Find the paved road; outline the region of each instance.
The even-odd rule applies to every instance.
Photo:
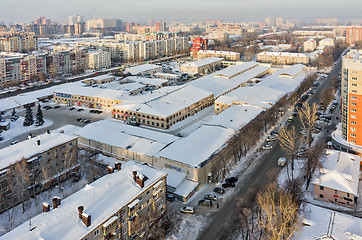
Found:
[[[235,194],[231,197],[221,206],[219,211],[214,213],[209,217],[212,219],[208,225],[200,232],[198,239],[202,240],[217,239],[221,239],[220,235],[228,226],[228,222],[235,218],[237,213],[235,210],[238,209],[238,199],[242,198],[249,201],[252,197],[261,186],[264,186],[274,180],[268,177],[268,174],[271,170],[280,171],[280,167],[277,166],[277,161],[279,157],[283,156],[283,152],[279,144],[275,142],[272,150],[265,152],[259,160],[260,161],[250,173],[240,177]],[[341,65],[340,61],[339,61],[326,79],[319,87],[315,94],[310,97],[309,102],[316,103],[318,102],[318,96],[323,89],[329,85],[332,76],[338,76]],[[302,124],[298,121],[294,121],[291,125],[295,127],[298,134]]]

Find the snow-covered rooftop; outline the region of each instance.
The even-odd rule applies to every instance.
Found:
[[[353,240],[362,239],[362,219],[327,209],[310,204],[307,204],[304,211],[305,213],[302,220],[303,224],[300,228],[295,234],[295,239],[305,240],[318,239],[324,239]]]
[[[128,93],[124,91],[120,90],[106,89],[101,89],[97,87],[83,86],[74,86],[71,88],[62,88],[58,90],[55,91],[56,95],[58,93],[62,94],[75,95],[91,97],[107,99],[118,100],[120,101],[124,99],[124,96],[128,96]]]
[[[198,53],[216,54],[227,55],[240,55],[240,53],[236,52],[228,51],[224,51],[208,50],[199,50]]]
[[[182,172],[178,172],[178,171],[167,168],[163,168],[162,171],[167,172],[168,176],[167,177],[167,185],[176,188],[186,179],[186,174]]]
[[[15,163],[20,160],[24,157],[25,159],[29,159],[50,149],[73,140],[77,138],[76,136],[71,136],[67,134],[50,132],[50,134],[43,134],[7,147],[0,149],[0,169],[6,168],[10,165]],[[36,145],[38,140],[40,140],[40,145]]]
[[[148,78],[142,77],[130,76],[125,79],[127,79],[144,85],[148,85],[161,86],[166,83],[168,82],[168,80],[156,78]]]
[[[250,87],[241,87],[225,95],[220,96],[215,102],[230,104],[230,105],[235,104],[245,104],[262,108],[267,109],[271,107],[282,98],[285,94],[285,92],[278,90],[262,86],[257,85]]]
[[[321,174],[318,178],[314,179],[312,183],[340,191],[350,193],[356,195],[358,192],[359,172],[360,162],[361,158],[356,155],[344,152],[332,150],[327,150],[326,160],[324,161],[323,166],[320,170]]]
[[[153,70],[157,70],[157,69],[161,70],[162,68],[160,66],[152,64],[142,64],[144,65],[133,66],[135,67],[130,67],[125,69],[125,72],[128,72],[132,74],[133,75],[137,75],[142,73],[145,72]]]
[[[110,145],[123,148],[136,153],[143,154],[150,156],[153,156],[167,145],[179,139],[179,137],[164,133],[154,131],[133,126],[122,123],[118,121],[110,120],[102,120],[88,125],[79,130],[74,133],[79,136],[87,139],[91,139],[97,141]]]
[[[104,224],[118,211],[122,208],[132,203],[144,190],[150,187],[167,175],[167,173],[142,165],[132,162],[128,162],[122,165],[121,171],[106,175],[72,195],[62,201],[61,205],[56,209],[46,213],[42,213],[31,219],[31,225],[33,230],[29,232],[29,222],[26,222],[8,233],[2,236],[2,239],[17,240],[49,239],[53,240],[68,239],[81,239],[97,227]],[[78,216],[77,206],[84,206],[84,213],[91,216],[91,224],[88,228]],[[143,189],[133,180],[132,171],[137,171],[138,173],[148,177],[146,181]]]
[[[257,55],[264,56],[264,55],[273,56],[290,57],[301,57],[308,58],[308,56],[302,53],[298,53],[282,52],[260,52],[262,53],[258,53]]]
[[[213,57],[209,57],[204,59],[202,59],[194,62],[186,63],[185,63],[181,66],[190,67],[200,67],[214,63],[220,62],[225,59],[221,58]]]
[[[198,168],[209,160],[211,156],[223,147],[225,143],[229,140],[234,133],[234,131],[223,127],[215,126],[209,126],[203,125],[195,131],[189,135],[171,144],[156,155],[162,157],[163,157],[189,165],[193,167]]]
[[[162,96],[152,99],[142,103],[127,102],[123,102],[113,106],[116,110],[117,108],[132,111],[136,111],[142,113],[163,117],[167,117],[195,103],[213,94],[212,93],[194,86],[190,86],[186,85]]]
[[[234,105],[217,115],[213,116],[210,121],[205,124],[207,125],[211,125],[220,126],[237,131],[241,129],[244,125],[248,124],[251,120],[258,116],[260,113],[264,111],[263,109],[258,107],[245,105]]]
[[[217,97],[239,86],[268,71],[269,68],[261,65],[255,62],[249,62],[237,65],[229,67],[217,72],[203,77],[199,79],[193,81],[187,84],[188,85],[197,87],[213,93],[215,97]]]

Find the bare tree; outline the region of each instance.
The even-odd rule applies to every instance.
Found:
[[[324,109],[326,109],[326,108],[332,100],[333,100],[334,96],[335,89],[331,86],[327,87],[328,88],[323,89],[319,96],[320,103],[322,104]]]
[[[295,133],[295,129],[293,126],[291,129],[283,128],[281,129],[277,138],[279,141],[279,143],[283,150],[286,155],[287,161],[287,167],[288,177],[290,180],[289,171],[289,163],[291,166],[291,179],[294,179],[294,161],[297,148],[297,137]]]
[[[308,190],[309,185],[314,173],[317,168],[322,166],[321,160],[321,156],[324,154],[325,144],[324,142],[320,141],[319,141],[310,148],[307,155],[307,160],[305,164],[306,176],[306,190]]]
[[[299,208],[297,204],[293,202],[292,196],[280,188],[279,190],[275,184],[272,184],[267,187],[265,191],[260,192],[257,196],[256,201],[259,206],[261,210],[258,220],[258,222],[265,235],[266,239],[275,240],[286,239],[290,239],[293,233],[297,230],[299,226],[296,220]]]
[[[316,116],[317,108],[315,104],[314,103],[311,107],[307,102],[305,102],[302,107],[302,108],[298,110],[298,114],[304,130],[308,145],[310,147],[312,143],[312,136],[314,129],[316,125],[317,115]]]
[[[19,195],[21,200],[22,206],[22,210],[24,214],[25,210],[25,201],[28,197],[29,177],[29,171],[27,159],[23,158],[15,164],[15,178],[18,192],[19,190],[20,192],[20,194]]]

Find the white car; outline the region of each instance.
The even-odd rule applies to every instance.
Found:
[[[194,208],[189,206],[183,206],[185,207],[181,207],[180,210],[181,213],[194,214],[195,212]]]
[[[287,161],[288,160],[284,157],[280,157],[278,160],[278,165],[283,167],[284,166],[286,165]]]
[[[277,139],[275,136],[269,135],[266,140],[267,142],[274,141]]]
[[[268,150],[272,149],[272,146],[269,144],[267,144],[263,146],[262,149],[264,150]]]

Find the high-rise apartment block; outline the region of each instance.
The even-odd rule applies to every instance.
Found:
[[[25,53],[37,50],[38,46],[38,40],[34,33],[24,32],[2,32],[4,33],[0,33],[0,51],[9,52],[18,52]]]
[[[342,58],[342,91],[341,95],[342,99],[342,136],[343,140],[356,145],[362,146],[362,78],[362,50],[348,52],[350,53]]]
[[[352,27],[347,27],[346,32],[346,43],[350,45],[355,44],[360,41],[362,41],[362,26],[350,26]]]

